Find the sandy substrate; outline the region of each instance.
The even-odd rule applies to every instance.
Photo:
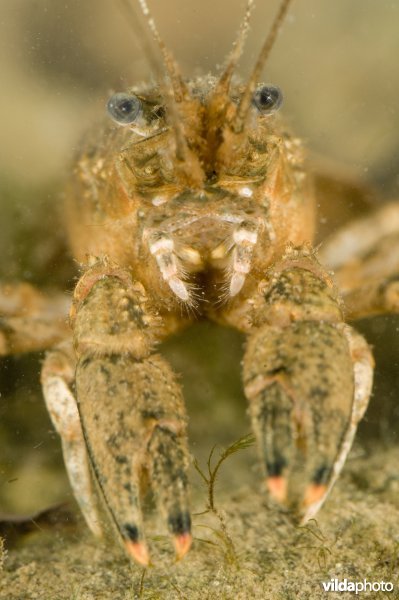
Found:
[[[372,455],[352,458],[344,476],[328,504],[318,518],[303,528],[296,526],[286,514],[267,504],[264,497],[249,486],[237,488],[227,497],[226,490],[216,499],[225,518],[232,545],[223,537],[218,520],[207,516],[194,517],[194,547],[184,561],[175,565],[166,538],[151,539],[154,567],[145,571],[130,563],[114,548],[102,546],[88,535],[83,525],[70,532],[32,534],[25,545],[8,553],[0,585],[0,597],[14,600],[37,599],[72,600],[154,598],[222,599],[253,598],[277,600],[326,598],[321,582],[336,578],[341,581],[346,578],[351,581],[392,582],[397,590],[383,597],[399,597],[397,588],[398,544],[397,524],[399,515],[397,465],[399,457],[399,449],[378,449]],[[327,597],[352,598],[353,594],[339,593]],[[226,469],[235,468],[232,459]],[[150,529],[158,522],[155,517]]]

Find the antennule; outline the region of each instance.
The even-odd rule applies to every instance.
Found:
[[[187,93],[187,89],[182,79],[179,68],[172,54],[161,37],[159,33],[154,20],[151,14],[146,0],[138,0],[141,9],[150,30],[161,51],[163,58],[166,71],[169,76],[174,94],[176,102],[181,102],[186,94]]]
[[[149,61],[164,95],[169,115],[169,122],[174,132],[174,136],[176,145],[176,156],[180,162],[185,160],[188,150],[187,143],[182,125],[179,118],[176,103],[183,98],[185,87],[178,71],[178,68],[171,54],[166,47],[158,32],[145,0],[139,0],[141,10],[145,17],[153,35],[161,49],[164,61],[163,65],[153,48],[147,32],[142,26],[137,16],[137,12],[135,7],[130,0],[118,0],[123,8],[128,21],[141,43],[145,54]],[[169,76],[170,82],[165,81],[165,70]]]
[[[238,133],[242,131],[251,103],[254,90],[277,37],[292,0],[282,0],[279,10],[273,22],[268,35],[262,47],[252,72],[248,80],[244,93],[242,97],[235,117],[231,125],[233,130]]]

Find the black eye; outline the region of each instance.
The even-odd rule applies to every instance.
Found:
[[[126,93],[115,93],[109,100],[107,104],[107,111],[113,120],[122,125],[133,123],[139,115],[141,111],[141,101],[134,95]]]
[[[253,99],[253,103],[261,114],[270,114],[278,110],[282,104],[283,96],[281,91],[278,87],[274,86],[263,86],[257,90],[254,94]]]

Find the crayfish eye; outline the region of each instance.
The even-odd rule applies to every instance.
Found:
[[[126,93],[115,93],[109,100],[107,104],[107,110],[112,119],[119,124],[124,125],[132,123],[137,119],[141,112],[141,101],[135,95]]]
[[[262,86],[255,91],[252,101],[254,105],[262,115],[271,114],[275,112],[279,109],[281,105],[283,100],[283,96],[281,91],[278,87],[274,86]]]

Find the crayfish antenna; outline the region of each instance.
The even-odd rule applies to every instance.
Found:
[[[245,123],[251,104],[253,94],[256,86],[266,62],[273,47],[291,3],[293,0],[282,0],[279,10],[273,22],[269,33],[262,47],[257,60],[254,66],[251,74],[248,80],[236,114],[232,123],[231,127],[234,132],[239,133],[243,130]]]
[[[227,64],[215,88],[214,94],[227,94],[228,92],[233,74],[239,60],[242,54],[249,29],[249,23],[251,14],[254,7],[254,0],[247,0],[246,8],[244,18],[241,24],[235,41],[232,49],[227,59]]]
[[[129,0],[119,0],[129,23],[143,46],[144,51],[155,73],[168,109],[168,120],[174,134],[176,148],[175,153],[177,159],[180,163],[193,166],[193,157],[187,141],[178,105],[190,100],[188,89],[184,82],[177,62],[160,35],[146,0],[137,0],[140,10],[146,21],[153,38],[158,45],[162,55],[162,63],[154,50],[146,30],[141,25],[135,5]],[[195,184],[202,179],[202,170],[194,168],[190,170],[195,173],[195,177],[188,177],[188,179],[195,179]],[[189,176],[188,166],[186,170]]]

